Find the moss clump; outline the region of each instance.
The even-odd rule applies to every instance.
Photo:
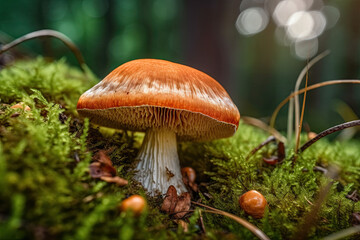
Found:
[[[161,198],[150,198],[133,178],[136,155],[143,135],[95,127],[78,118],[75,109],[79,95],[96,82],[85,77],[81,72],[66,65],[65,60],[49,63],[40,58],[29,62],[20,62],[0,71],[0,112],[0,239],[188,239],[255,238],[249,231],[234,221],[221,216],[202,212],[207,234],[201,233],[198,221],[200,213],[196,210],[189,219],[189,230],[187,234],[167,216],[159,211]],[[337,164],[341,169],[339,178],[335,181],[327,199],[321,208],[320,215],[310,234],[310,238],[315,239],[351,226],[352,213],[360,211],[360,204],[344,197],[350,192],[360,187],[360,142],[330,143],[323,139],[304,152],[293,167],[289,158],[277,166],[266,165],[262,160],[262,155],[269,155],[274,149],[268,145],[246,161],[246,156],[253,148],[268,137],[264,132],[241,123],[237,134],[232,138],[206,143],[179,143],[179,150],[182,166],[192,166],[197,172],[201,192],[194,197],[209,205],[245,218],[264,231],[272,239],[285,239],[294,236],[316,197],[320,187],[327,181],[323,173],[312,170],[315,165]],[[93,154],[100,149],[107,151],[119,175],[130,181],[127,186],[121,187],[91,178],[88,169]],[[265,217],[259,221],[248,216],[238,207],[238,197],[249,189],[256,189],[266,197],[269,207]],[[123,199],[133,194],[140,194],[147,198],[149,204],[148,211],[140,217],[134,217],[126,213],[119,213],[117,206]],[[19,101],[30,107],[30,111],[9,108]]]

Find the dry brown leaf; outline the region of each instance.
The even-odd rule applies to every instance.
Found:
[[[182,193],[178,198],[178,200],[175,207],[174,212],[175,213],[174,218],[178,218],[177,219],[184,217],[187,213],[191,206],[191,199],[190,194],[186,192],[187,193]]]
[[[177,190],[172,184],[168,189],[162,205],[160,210],[169,214],[175,214],[172,216],[176,219],[182,218],[184,217],[191,206],[191,197],[189,193],[182,193],[179,197],[177,194]]]
[[[172,185],[170,185],[168,189],[162,205],[161,207],[161,211],[165,212],[169,214],[170,214],[174,213],[174,211],[177,201],[177,193],[176,188]]]
[[[103,150],[99,150],[93,157],[94,162],[90,164],[90,175],[94,178],[107,177],[116,176],[116,170],[113,166],[112,162],[108,155]]]
[[[113,165],[111,160],[104,150],[102,150],[98,151],[93,157],[93,160],[110,166],[114,166]]]
[[[107,177],[111,177],[115,175],[116,175],[116,170],[111,166],[98,162],[94,162],[90,164],[90,173],[91,177],[96,178]]]
[[[128,181],[118,176],[116,176],[116,170],[113,166],[111,160],[104,150],[100,150],[92,157],[95,161],[91,163],[89,167],[90,169],[90,173],[91,177],[95,178],[99,178],[104,181],[111,183],[115,183],[119,186],[123,186],[128,184]]]

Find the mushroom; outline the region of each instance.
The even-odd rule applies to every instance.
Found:
[[[114,70],[100,82],[83,94],[78,101],[77,110],[82,117],[87,117],[93,123],[107,127],[145,132],[145,136],[137,157],[140,161],[136,168],[137,172],[135,177],[151,195],[164,194],[170,185],[175,186],[179,194],[187,191],[182,180],[177,149],[177,140],[210,140],[232,136],[236,131],[239,123],[240,115],[238,110],[225,90],[218,82],[206,74],[193,68],[164,60],[150,59],[139,59],[125,63]]]

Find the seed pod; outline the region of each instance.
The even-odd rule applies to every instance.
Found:
[[[242,209],[248,214],[255,218],[261,218],[265,215],[264,214],[267,204],[267,202],[264,196],[260,193],[254,190],[251,190],[240,196],[239,200],[239,204]]]
[[[145,210],[147,203],[146,205],[146,201],[142,196],[138,195],[133,195],[128,198],[122,201],[119,208],[120,208],[120,211],[132,211],[135,215],[139,215]]]

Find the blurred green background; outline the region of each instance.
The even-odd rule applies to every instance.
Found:
[[[52,29],[62,32],[74,41],[82,51],[86,62],[101,80],[114,68],[129,60],[141,58],[155,58],[164,59],[188,65],[203,71],[218,80],[229,93],[243,115],[255,117],[267,121],[275,107],[293,90],[297,76],[306,64],[306,59],[299,58],[295,49],[296,41],[288,43],[279,41],[279,32],[284,31],[275,20],[274,14],[277,10],[280,0],[98,0],[16,0],[12,1],[0,0],[0,42],[5,43],[32,31],[43,29]],[[326,5],[335,11],[335,15],[326,15],[327,24],[316,37],[316,55],[328,48],[332,53],[315,65],[309,72],[309,84],[336,79],[360,79],[360,0],[337,1],[301,0],[285,0],[308,4],[306,11],[322,11]],[[315,132],[352,119],[351,111],[360,117],[360,85],[336,85],[309,92],[304,119]],[[77,65],[76,60],[62,43],[54,39],[28,41],[15,49],[22,55],[33,56],[41,55],[58,59],[65,56],[72,64]],[[280,112],[276,127],[281,130],[286,129],[287,107]],[[252,8],[263,9],[265,20],[259,21],[256,15],[245,15],[245,10]],[[7,54],[0,57],[2,63],[11,61],[16,55]],[[244,19],[250,19],[250,26],[243,31],[241,25]],[[308,27],[309,23],[304,22],[299,29]]]

